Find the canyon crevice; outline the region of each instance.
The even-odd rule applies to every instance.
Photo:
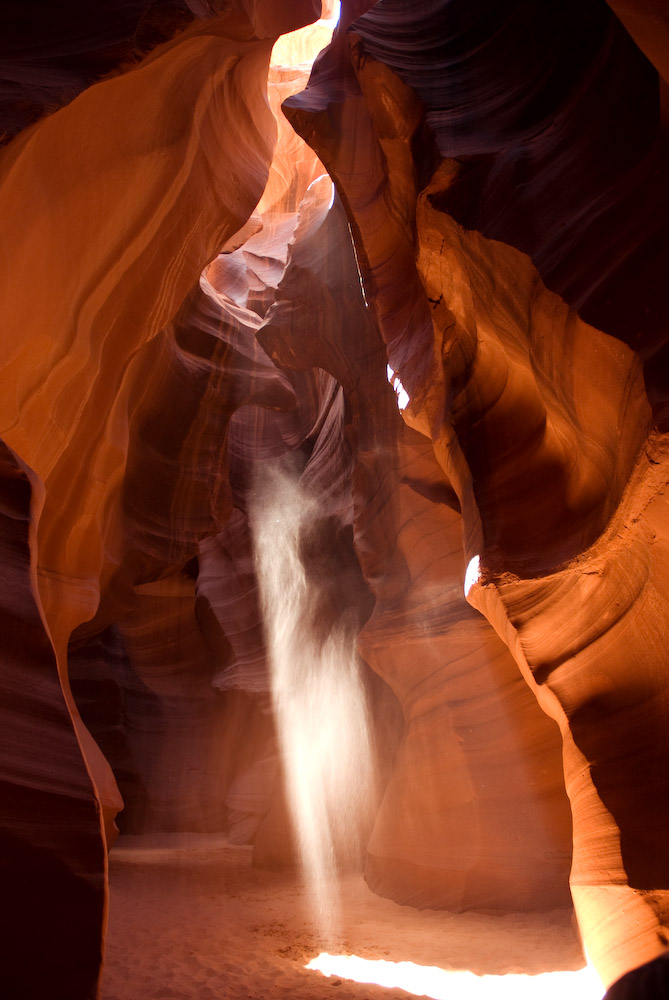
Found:
[[[586,949],[607,985],[669,946],[669,671],[665,638],[669,613],[669,313],[663,279],[669,260],[667,20],[654,3],[431,0],[345,0],[331,41],[316,0],[106,2],[94,15],[80,0],[67,0],[58,23],[30,24],[10,3],[0,65],[0,206],[4,238],[0,275],[2,628],[0,757],[4,978],[8,997],[88,1000],[98,994],[107,912],[107,852],[120,832],[222,832],[235,844],[252,844],[258,868],[296,865],[276,729],[253,536],[253,508],[262,470],[287,468],[318,509],[300,552],[314,598],[311,629],[324,640],[342,627],[356,637],[360,671],[369,700],[379,784],[365,820],[364,878],[377,894],[420,908],[532,912],[573,905]]]

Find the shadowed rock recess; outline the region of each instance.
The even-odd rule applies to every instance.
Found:
[[[573,905],[584,944],[607,985],[669,946],[669,523],[666,488],[669,477],[669,19],[659,3],[618,0],[345,0],[330,44],[318,0],[109,0],[40,6],[9,0],[0,13],[0,316],[0,616],[1,993],[10,1000],[89,1000],[98,994],[107,912],[107,851],[118,833],[221,832],[234,844],[253,844],[257,866],[295,865],[271,693],[250,513],[265,470],[290,469],[319,510],[301,552],[316,635],[354,630],[379,761],[378,793],[365,820],[365,877],[375,893],[418,908],[529,912]]]

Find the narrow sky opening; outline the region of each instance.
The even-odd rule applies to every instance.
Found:
[[[397,404],[400,411],[404,410],[410,401],[410,397],[404,388],[399,378],[394,376],[396,375],[390,365],[387,365],[387,379],[392,385],[397,397]]]
[[[464,592],[466,598],[471,588],[480,578],[480,555],[475,555],[470,561],[466,570],[464,584]]]
[[[365,291],[363,279],[359,264],[359,262],[354,238],[349,223],[348,227],[351,244],[353,249],[361,292],[365,307],[368,307],[368,303]]]
[[[340,0],[325,0],[322,6],[322,16],[320,20],[322,24],[326,25],[334,30],[339,22],[341,10],[341,4]]]
[[[281,36],[273,46],[270,63],[274,66],[309,68],[312,64],[319,52],[329,44],[332,35],[339,21],[341,6],[339,0],[325,0],[322,6],[322,17],[314,23]]]

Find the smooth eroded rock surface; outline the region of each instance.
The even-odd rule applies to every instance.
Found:
[[[361,816],[367,881],[375,891],[402,904],[456,910],[537,911],[573,904],[586,947],[607,984],[669,946],[667,605],[668,241],[666,17],[655,3],[432,0],[346,0],[334,36],[313,2],[161,0],[87,9],[74,0],[34,25],[11,3],[0,53],[0,212],[3,230],[0,300],[3,684],[0,768],[7,905],[3,975],[18,997],[95,997],[106,915],[106,853],[119,825],[127,833],[213,832],[252,849],[258,869],[297,864],[277,726],[253,528],[258,496],[278,468],[288,470],[316,512],[298,543],[299,565],[311,597],[303,625],[306,649],[346,632],[366,691],[378,780]]]

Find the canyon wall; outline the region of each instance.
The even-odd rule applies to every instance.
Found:
[[[75,632],[97,614],[100,634],[144,603],[161,631],[165,602],[192,619],[179,600],[188,583],[160,584],[194,557],[197,540],[223,523],[232,508],[220,446],[208,471],[192,468],[193,506],[183,498],[189,473],[180,479],[179,462],[192,415],[222,371],[215,351],[210,364],[178,345],[172,324],[186,300],[196,310],[201,270],[247,220],[263,194],[276,136],[276,122],[265,100],[268,63],[275,37],[317,17],[319,8],[299,1],[279,15],[272,3],[242,4],[197,21],[144,59],[116,69],[91,57],[88,69],[108,74],[57,111],[45,97],[47,114],[5,146],[0,167],[3,237],[0,423],[2,427],[5,558],[2,727],[3,837],[3,986],[8,996],[73,998],[96,996],[106,916],[105,846],[114,840],[114,817],[123,805],[112,770],[83,722],[71,692],[67,648]],[[41,53],[39,34],[25,37],[28,64],[34,55],[45,77],[51,72],[47,51],[53,41],[46,23]],[[72,46],[93,51],[104,33],[88,16]],[[144,666],[143,625],[129,620],[122,638]],[[140,687],[149,706],[153,692],[140,669],[133,680],[136,705]],[[249,376],[240,399],[263,393],[262,364],[257,387]],[[2,13],[15,27],[26,22],[6,7]],[[20,76],[8,55],[5,77]],[[180,399],[179,386],[191,375],[193,384]],[[25,75],[32,81],[40,74],[28,65]],[[141,472],[141,450],[152,468]],[[279,400],[287,394],[277,373]]]
[[[663,843],[667,821],[666,656],[663,646],[666,453],[666,313],[657,278],[667,259],[666,136],[658,75],[604,3],[547,12],[530,3],[514,6],[517,22],[503,6],[490,5],[488,21],[464,3],[417,5],[386,2],[362,14],[317,63],[306,91],[286,103],[288,117],[319,153],[347,205],[368,301],[408,398],[404,420],[432,443],[433,454],[459,503],[469,603],[483,612],[508,647],[539,703],[560,727],[574,832],[571,889],[586,945],[606,981],[650,957],[667,947],[667,879]],[[536,61],[537,39],[551,35],[550,51]],[[368,171],[359,172],[355,153],[363,148]]]
[[[320,595],[314,618],[324,637],[343,620],[356,630],[379,760],[379,792],[368,834],[364,876],[376,892],[413,906],[507,911],[550,909],[573,902],[587,949],[607,983],[669,945],[667,674],[667,307],[661,279],[668,262],[667,137],[662,28],[653,6],[571,2],[549,10],[535,2],[352,0],[309,75],[309,61],[331,34],[324,24],[277,39],[319,16],[314,3],[147,3],[91,12],[75,2],[41,36],[16,17],[2,53],[0,191],[5,244],[1,302],[3,624],[2,774],[7,976],[15,997],[93,998],[97,988],[106,913],[106,849],[122,831],[221,831],[234,843],[253,843],[256,865],[295,864],[278,753],[249,514],[262,469],[288,466],[318,504],[319,516],[303,548],[305,571]]]

